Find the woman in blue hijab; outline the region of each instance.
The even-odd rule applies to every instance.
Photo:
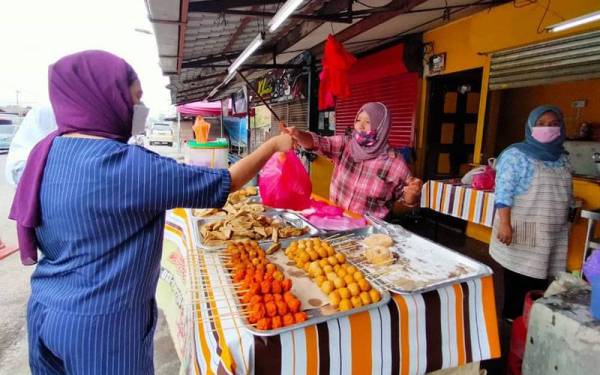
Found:
[[[566,136],[562,112],[556,106],[544,105],[536,108],[531,112],[527,121],[524,142],[511,145],[500,155],[497,165],[495,204],[497,209],[490,246],[490,255],[504,267],[505,291],[504,318],[513,319],[521,315],[525,294],[530,290],[545,289],[549,277],[565,270],[567,253],[568,235],[568,225],[567,220],[572,194],[572,181],[571,170],[563,145]]]

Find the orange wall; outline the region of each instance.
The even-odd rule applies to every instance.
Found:
[[[568,136],[576,136],[581,122],[593,122],[600,123],[600,79],[580,81],[506,90],[502,90],[496,145],[496,154],[512,143],[523,140],[525,123],[530,112],[535,107],[542,104],[552,104],[558,106],[564,113]],[[571,102],[580,99],[586,99],[588,104],[577,112],[576,108],[571,108]]]

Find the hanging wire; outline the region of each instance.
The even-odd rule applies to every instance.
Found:
[[[551,4],[551,0],[548,0],[546,7],[542,16],[538,24],[537,29],[537,33],[539,34],[544,32],[544,28],[540,29],[541,26],[546,17]]]

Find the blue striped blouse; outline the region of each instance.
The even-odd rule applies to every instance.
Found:
[[[98,314],[119,311],[146,303],[154,297],[158,279],[166,210],[177,207],[221,207],[226,202],[231,182],[228,171],[182,165],[140,147],[127,145],[113,140],[57,137],[53,143],[45,169],[41,187],[41,225],[35,229],[43,256],[31,277],[32,297],[44,305],[60,310],[84,314]]]

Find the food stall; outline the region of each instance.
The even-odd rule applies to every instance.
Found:
[[[458,372],[478,374],[479,362],[501,356],[491,269],[486,266],[396,226],[367,217],[365,227],[344,231],[326,231],[312,225],[304,214],[265,206],[252,194],[242,200],[234,192],[224,210],[177,209],[168,212],[157,301],[164,312],[182,365],[182,373],[384,373],[421,374],[468,365]],[[234,99],[241,89],[246,90],[247,103],[271,105],[276,129],[281,119],[292,124],[291,118],[302,122],[305,129],[343,134],[363,101],[380,100],[393,109],[393,147],[415,146],[421,66],[421,33],[447,21],[449,14],[467,15],[474,12],[483,5],[452,2],[441,8],[436,0],[392,3],[308,0],[284,22],[274,26],[271,21],[291,2],[276,1],[222,2],[214,1],[150,0],[146,3],[156,36],[161,68],[169,78],[173,104],[183,104],[199,100]],[[321,124],[317,98],[318,71],[324,44],[329,33],[360,59],[351,77],[355,95],[326,110],[328,122]],[[327,163],[318,159],[311,164],[314,190],[325,195],[328,190]],[[262,97],[282,87],[286,101],[278,104],[273,95],[265,104]],[[294,87],[305,93],[294,100]],[[247,278],[260,272],[260,277],[253,282]],[[269,78],[265,71],[277,72]]]
[[[321,232],[295,213],[263,207],[257,197],[249,197],[247,205],[239,202],[226,206],[227,211],[178,209],[168,212],[165,233],[165,243],[157,299],[166,316],[185,373],[225,372],[230,373],[361,373],[386,373],[421,374],[499,357],[500,353],[493,284],[490,268],[395,226],[372,219],[368,227],[344,232]],[[278,239],[281,248],[271,254],[273,234],[265,239],[262,233],[273,225],[262,228],[254,227],[254,244],[262,249],[267,270],[274,265],[292,285],[288,289],[300,303],[302,316],[297,320],[278,322],[266,323],[257,318],[270,316],[269,311],[256,313],[234,259],[240,251],[230,242],[217,239],[224,232],[212,233],[223,222],[241,216],[246,219],[266,223],[264,216],[280,221],[279,234],[291,237]],[[230,236],[244,249],[253,248],[243,238],[243,230],[234,228]],[[252,296],[272,296],[276,290],[266,290],[272,293],[255,292]],[[324,272],[340,265],[336,277]],[[353,282],[346,271],[360,274]],[[298,248],[311,249],[315,249],[300,253]]]

